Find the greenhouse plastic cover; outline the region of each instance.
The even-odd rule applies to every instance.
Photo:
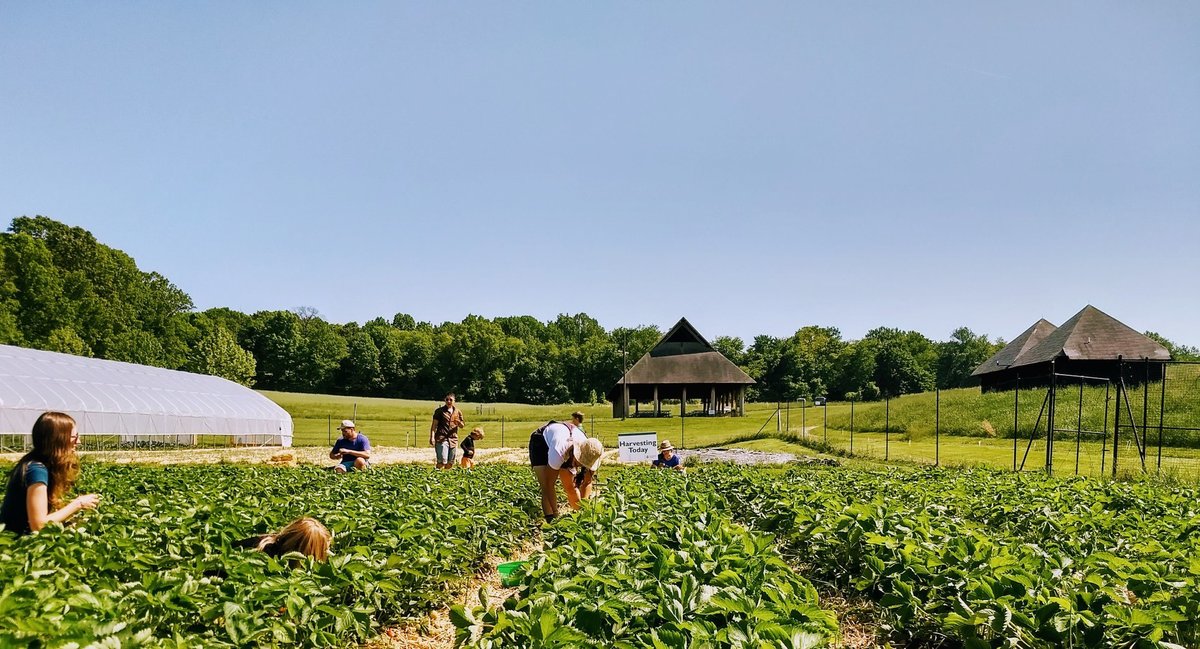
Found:
[[[290,415],[274,402],[248,388],[219,377],[106,360],[0,345],[0,434],[29,434],[36,419],[47,410],[63,411],[75,417],[80,435],[120,435],[123,441],[147,436],[177,443],[194,443],[194,435],[229,435],[234,443],[291,446],[293,427]]]

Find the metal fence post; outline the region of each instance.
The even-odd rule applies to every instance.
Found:
[[[1019,408],[1019,376],[1015,380],[1014,395],[1013,418],[1013,472],[1017,471],[1018,442],[1019,436],[1019,424],[1018,420]]]
[[[327,414],[327,445],[332,445],[331,430],[331,415]]]
[[[501,447],[505,447],[505,417],[506,416],[502,415],[501,424]]]
[[[1120,410],[1123,388],[1123,378],[1124,364],[1122,358],[1118,355],[1118,375],[1119,381],[1116,386],[1116,406],[1114,410],[1114,419],[1113,426],[1114,438],[1112,468],[1112,473],[1113,477],[1117,477],[1120,421]]]
[[[851,399],[850,403],[851,407],[850,416],[850,453],[853,454],[854,444],[854,418],[855,400]]]
[[[1046,461],[1046,471],[1048,475],[1053,475],[1053,440],[1055,428],[1057,374],[1056,372],[1055,359],[1051,359],[1051,374],[1049,402],[1049,409],[1047,415],[1047,438]]]
[[[823,408],[823,425],[824,443],[828,446],[828,436],[827,419],[828,397],[826,397],[822,404]]]
[[[890,399],[885,397],[885,462],[889,461],[890,455]]]
[[[1158,432],[1158,447],[1157,470],[1161,471],[1162,462],[1163,440],[1163,421],[1165,406],[1165,392],[1167,377],[1167,366],[1164,362],[1161,366],[1161,373],[1160,382],[1161,386],[1159,419]]]
[[[1108,422],[1109,404],[1110,400],[1112,380],[1110,379],[1106,384],[1105,407],[1103,421],[1103,429],[1100,476],[1104,475],[1106,466]]]
[[[940,466],[940,389],[935,389],[935,466]]]
[[[1075,475],[1079,475],[1080,454],[1081,446],[1082,422],[1082,417],[1084,393],[1084,381],[1080,379],[1079,385],[1077,425],[1077,439],[1075,465]]]

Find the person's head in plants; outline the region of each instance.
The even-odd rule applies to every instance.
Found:
[[[566,422],[551,421],[531,433],[529,445],[530,464],[537,477],[541,494],[543,512],[548,522],[558,516],[558,504],[555,484],[561,482],[571,507],[578,510],[581,506],[581,490],[587,494],[594,471],[586,471],[578,485],[575,477],[583,465],[581,461],[585,447],[589,440],[574,419]],[[593,464],[598,468],[598,458]]]
[[[244,540],[239,543],[242,547],[251,547],[274,557],[279,557],[291,552],[297,552],[323,562],[329,555],[332,539],[332,535],[322,523],[311,517],[303,517],[292,522],[276,533],[253,537]]]
[[[38,531],[51,522],[64,523],[83,510],[96,508],[101,500],[98,494],[81,495],[64,504],[64,497],[72,488],[78,475],[79,465],[75,450],[79,440],[79,435],[75,420],[68,414],[53,411],[41,414],[32,427],[32,450],[20,459],[10,473],[3,503],[0,508],[5,529],[20,534]]]
[[[583,431],[583,425],[585,418],[585,414],[581,411],[576,411],[571,414],[571,420],[575,427]]]
[[[343,420],[339,428],[342,436],[335,442],[329,457],[339,462],[333,469],[340,474],[352,471],[363,471],[370,467],[369,459],[371,454],[371,446],[367,437],[358,431],[354,421],[350,420]]]
[[[657,459],[652,462],[652,466],[656,468],[664,468],[682,470],[683,468],[679,456],[675,453],[675,449],[669,440],[663,440],[659,446],[659,454]]]

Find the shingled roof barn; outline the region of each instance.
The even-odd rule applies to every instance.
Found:
[[[971,375],[979,378],[983,392],[1013,389],[1019,385],[1025,387],[1048,384],[1051,373],[1119,380],[1121,361],[1150,361],[1151,369],[1138,375],[1148,380],[1156,380],[1162,377],[1162,363],[1170,359],[1169,350],[1089,304],[1058,328],[1043,318],[978,367]]]
[[[665,399],[680,399],[682,415],[687,399],[701,399],[706,413],[744,415],[745,388],[756,382],[737,366],[713,348],[684,317],[638,360],[608,392],[608,398],[613,404],[613,417],[628,416],[628,402],[652,404],[656,415],[662,413],[661,401]],[[628,398],[623,398],[627,387]]]

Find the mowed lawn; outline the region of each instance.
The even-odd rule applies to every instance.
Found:
[[[518,404],[482,404],[459,402],[469,428],[484,426],[485,437],[477,447],[525,447],[531,432],[548,421],[569,419],[571,413],[579,409],[586,414],[585,428],[589,436],[597,436],[605,445],[615,447],[619,433],[653,431],[677,445],[692,447],[719,444],[731,439],[756,433],[775,412],[775,404],[746,404],[746,417],[680,417],[677,404],[670,417],[630,417],[623,421],[612,417],[612,404],[568,404],[545,406]],[[294,444],[298,446],[325,445],[338,435],[337,427],[342,419],[353,419],[374,445],[427,447],[433,412],[442,402],[398,399],[353,397],[262,391],[263,395],[274,401],[292,415],[295,431]],[[769,429],[774,430],[776,424],[772,418]]]
[[[651,431],[683,448],[721,446],[814,455],[813,445],[826,444],[867,461],[892,461],[950,465],[983,465],[1012,468],[1014,449],[1012,438],[948,435],[886,433],[832,427],[847,422],[850,404],[836,403],[823,407],[782,406],[777,417],[775,403],[747,403],[745,417],[680,417],[677,404],[670,417],[613,419],[611,404],[567,404],[547,406],[459,402],[469,427],[484,426],[486,436],[479,448],[524,447],[531,432],[551,419],[562,420],[578,409],[588,415],[584,425],[589,435],[599,437],[606,447],[615,447],[619,433]],[[441,402],[397,399],[353,397],[262,391],[293,416],[296,446],[324,446],[337,438],[340,419],[352,418],[375,445],[427,447],[432,412]],[[1085,475],[1111,475],[1112,446],[1084,437],[1079,447],[1078,472]],[[1188,478],[1200,478],[1200,449],[1164,447],[1161,470]],[[1027,470],[1043,470],[1046,465],[1044,436],[1029,444],[1028,438],[1017,440],[1017,464]],[[1055,442],[1054,473],[1076,473],[1076,446],[1074,436],[1060,433]],[[1117,451],[1121,475],[1140,474],[1142,464],[1132,440],[1125,437]],[[1159,467],[1157,449],[1151,448],[1145,460],[1150,473]]]

